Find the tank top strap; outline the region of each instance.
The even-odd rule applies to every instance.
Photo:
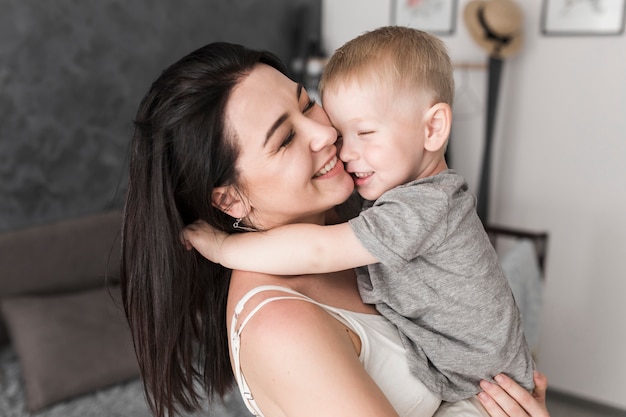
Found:
[[[316,301],[292,289],[276,285],[264,285],[262,286],[256,287],[247,293],[240,299],[235,308],[234,318],[237,318],[249,300],[256,295],[262,292],[269,291],[278,291],[294,295],[295,297],[290,296],[286,297],[273,297],[265,300],[253,309],[244,322],[245,323],[247,322],[249,317],[253,316],[260,308],[269,302],[276,299],[287,299],[300,298],[318,304]]]
[[[250,389],[242,373],[240,363],[240,336],[245,326],[252,317],[264,306],[272,301],[288,299],[299,299],[311,302],[315,304],[319,303],[308,297],[294,290],[285,287],[274,285],[264,285],[255,288],[248,292],[240,299],[235,308],[230,328],[231,346],[233,356],[235,377],[241,394],[245,404],[250,412],[255,416],[264,417],[254,399]],[[273,297],[265,299],[252,309],[240,324],[238,325],[240,315],[246,304],[251,298],[260,293],[267,291],[278,291],[286,293],[291,295]]]

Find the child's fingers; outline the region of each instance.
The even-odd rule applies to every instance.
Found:
[[[179,239],[181,242],[185,247],[185,249],[189,251],[189,250],[193,249],[193,246],[190,241],[188,236],[188,232],[187,229],[183,229],[183,231],[181,231],[179,235]]]
[[[219,263],[220,259],[220,255],[219,251],[223,242],[228,235],[227,233],[218,231],[202,220],[197,220],[184,228],[179,235],[180,240],[187,250],[195,249],[200,254],[207,259],[214,262]]]
[[[194,243],[198,235],[202,230],[202,228],[206,226],[206,222],[200,220],[196,220],[196,221],[187,225],[181,232],[179,236],[181,241],[184,245],[187,250],[192,250],[194,247]]]

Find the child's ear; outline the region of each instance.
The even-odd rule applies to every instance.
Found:
[[[437,103],[428,109],[425,116],[425,127],[426,131],[424,147],[427,151],[434,152],[438,151],[443,148],[447,141],[451,130],[452,116],[452,111],[450,106],[445,103]]]
[[[235,187],[231,186],[223,186],[221,187],[216,187],[212,193],[212,205],[232,217],[237,219],[245,217],[249,214],[249,205],[243,200],[241,195]]]

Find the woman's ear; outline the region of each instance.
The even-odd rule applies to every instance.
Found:
[[[247,216],[249,212],[249,205],[242,199],[241,195],[235,187],[231,186],[215,187],[212,193],[212,205],[232,217],[237,219],[242,218]]]
[[[428,109],[425,115],[425,140],[424,147],[427,151],[434,152],[438,151],[445,147],[451,130],[452,116],[452,111],[450,106],[445,103],[437,103]]]

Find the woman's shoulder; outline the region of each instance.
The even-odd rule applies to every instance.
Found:
[[[269,284],[270,285],[261,285],[249,288],[245,287],[229,295],[234,304],[234,308],[228,308],[236,321],[237,330],[243,331],[240,326],[245,325],[246,338],[251,338],[257,336],[264,337],[265,332],[271,332],[273,338],[277,338],[284,333],[288,337],[293,336],[293,332],[303,327],[309,327],[317,322],[325,322],[332,318],[327,311],[307,296],[289,287]]]
[[[239,300],[250,297],[237,316],[234,328],[245,321],[245,325],[239,335],[239,364],[256,402],[266,415],[295,415],[308,416],[336,414],[343,415],[393,415],[393,410],[386,399],[380,395],[380,390],[368,375],[359,358],[360,344],[358,336],[326,310],[329,306],[319,304],[291,289],[272,286],[261,291],[244,291],[232,294]],[[319,398],[328,399],[320,403]],[[363,402],[363,398],[371,399]]]
[[[278,291],[268,291],[253,298],[249,304],[242,312],[240,319],[247,320],[244,337],[257,343],[261,346],[264,340],[268,340],[273,349],[276,350],[275,343],[280,343],[284,346],[299,342],[293,338],[296,334],[302,342],[305,338],[320,336],[320,332],[331,330],[327,324],[337,321],[324,309],[303,296],[285,294]]]
[[[357,355],[352,341],[344,327],[321,307],[302,297],[294,296],[275,290],[268,290],[253,296],[237,318],[237,325],[245,322],[245,327],[240,330],[240,365],[257,402],[263,408],[264,398],[274,404],[268,407],[277,407],[276,401],[281,402],[285,399],[285,395],[275,395],[274,391],[289,392],[288,398],[297,398],[305,394],[297,387],[303,384],[302,376],[306,375],[309,380],[322,380],[322,376],[332,371],[331,363],[357,362]],[[307,400],[303,396],[300,401]]]
[[[271,366],[272,361],[282,362],[290,358],[295,360],[304,352],[310,352],[319,345],[328,345],[331,341],[352,343],[351,339],[346,337],[346,327],[333,317],[325,308],[306,296],[288,287],[277,285],[259,285],[235,296],[239,300],[232,313],[231,331],[239,334],[243,343],[250,347],[248,353],[257,358],[263,357],[266,365]]]

